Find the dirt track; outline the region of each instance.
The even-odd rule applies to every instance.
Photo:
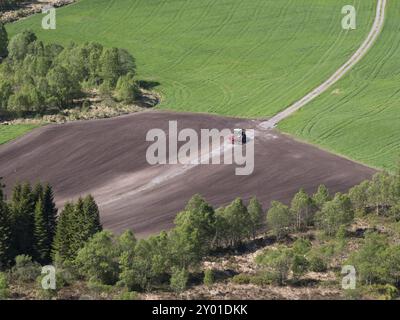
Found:
[[[385,20],[385,12],[387,1],[385,0],[377,0],[376,16],[372,27],[366,39],[361,46],[344,65],[339,68],[332,76],[318,87],[290,106],[274,116],[267,121],[260,123],[260,128],[267,129],[274,128],[278,123],[291,115],[325,92],[342,78],[362,59],[375,43],[383,28]]]
[[[274,131],[256,134],[255,147],[255,172],[249,176],[235,176],[235,165],[201,165],[181,172],[182,165],[149,166],[144,155],[150,143],[144,140],[149,129],[158,128],[168,131],[168,120],[178,120],[178,129],[191,128],[198,130],[206,128],[229,129],[236,127],[254,128],[258,123],[248,120],[242,120],[205,115],[161,112],[148,112],[111,119],[79,122],[43,127],[35,130],[22,138],[0,147],[0,172],[9,188],[16,181],[48,181],[53,185],[57,196],[57,202],[60,207],[68,200],[90,193],[94,195],[100,206],[103,224],[108,228],[118,232],[131,227],[141,237],[171,227],[173,219],[193,194],[200,193],[215,206],[225,205],[238,196],[247,200],[255,194],[262,201],[265,207],[273,200],[288,201],[299,188],[303,187],[310,192],[314,192],[319,183],[324,183],[333,191],[345,191],[353,185],[372,175],[374,170],[293,140]]]

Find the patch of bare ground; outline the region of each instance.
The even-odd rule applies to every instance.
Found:
[[[243,284],[239,284],[232,282],[232,276],[239,274],[245,274],[254,275],[261,271],[255,262],[256,256],[260,254],[267,248],[273,249],[282,244],[291,245],[293,239],[288,239],[285,242],[279,243],[270,238],[265,238],[260,237],[256,241],[252,241],[247,247],[243,253],[238,252],[221,254],[217,256],[210,257],[203,262],[202,270],[212,269],[215,275],[216,281],[212,286],[200,285],[194,285],[182,294],[177,294],[170,292],[157,292],[141,294],[140,298],[150,300],[178,299],[233,300],[319,300],[344,299],[343,293],[338,285],[338,280],[336,274],[331,270],[323,273],[309,272],[302,276],[298,284],[290,284],[283,286],[273,285]]]
[[[5,122],[8,124],[35,124],[40,125],[52,123],[60,124],[63,123],[80,120],[88,120],[112,118],[115,117],[134,113],[147,111],[158,104],[161,98],[157,93],[143,89],[141,89],[141,98],[131,104],[119,103],[110,98],[105,98],[100,96],[97,90],[92,90],[86,93],[87,97],[75,100],[74,103],[79,105],[79,107],[74,107],[63,110],[55,114],[45,115],[33,118],[20,118]],[[88,105],[86,107],[80,106],[87,100]]]
[[[383,217],[375,217],[370,224],[371,217],[357,219],[348,230],[350,235],[346,240],[346,245],[339,250],[332,259],[329,265],[329,270],[325,272],[308,272],[295,282],[291,275],[285,286],[270,284],[239,284],[232,281],[233,277],[238,274],[257,275],[261,271],[257,266],[254,259],[264,250],[277,248],[279,244],[291,247],[295,240],[299,238],[312,238],[313,249],[334,241],[334,238],[322,239],[314,228],[306,232],[293,234],[288,238],[277,242],[274,237],[268,235],[261,235],[256,239],[244,244],[240,249],[219,251],[206,258],[202,265],[197,270],[193,270],[192,278],[188,289],[180,294],[175,293],[168,289],[167,282],[159,289],[154,289],[150,292],[135,293],[136,298],[143,300],[192,300],[196,299],[215,300],[331,300],[352,299],[340,287],[340,277],[338,271],[350,254],[358,249],[362,237],[366,230],[376,229],[388,233],[395,232],[398,238],[399,234],[392,228],[397,226]],[[126,289],[116,286],[95,286],[80,280],[75,280],[60,290],[52,299],[69,300],[105,300],[118,299]],[[10,288],[11,294],[10,298],[27,300],[48,299],[37,287],[37,283],[11,283]],[[213,269],[215,277],[215,283],[210,286],[202,285],[202,270]],[[380,298],[373,289],[370,293],[367,288],[358,299],[375,299]]]
[[[254,151],[254,173],[247,176],[235,176],[236,165],[200,165],[185,171],[182,164],[170,165],[150,165],[146,159],[146,151],[152,143],[145,140],[150,129],[158,128],[169,134],[169,121],[177,121],[178,129],[191,128],[198,132],[204,129],[253,128],[258,125],[254,121],[198,114],[151,111],[98,120],[69,122],[62,125],[48,125],[34,130],[23,137],[0,147],[0,170],[8,195],[16,181],[47,181],[53,186],[59,209],[67,201],[74,200],[80,196],[91,193],[100,207],[102,222],[105,227],[118,233],[132,228],[138,238],[147,236],[170,228],[177,213],[183,209],[187,202],[194,194],[199,193],[216,208],[230,203],[234,197],[241,197],[245,202],[256,195],[266,210],[274,199],[288,204],[301,187],[312,195],[320,184],[325,184],[331,192],[345,192],[351,187],[372,176],[376,171],[297,141],[273,131],[269,133],[256,132]]]
[[[339,289],[319,287],[311,287],[267,286],[263,287],[251,284],[243,285],[234,284],[227,282],[229,283],[218,283],[210,287],[204,286],[198,286],[189,290],[182,294],[163,293],[153,294],[145,294],[140,297],[143,299],[148,300],[183,299],[190,300],[194,299],[217,300],[327,300],[342,299],[341,293]]]

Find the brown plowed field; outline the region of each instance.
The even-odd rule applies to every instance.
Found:
[[[200,165],[184,171],[182,165],[166,165],[150,166],[145,159],[147,147],[151,144],[144,140],[149,129],[158,128],[168,131],[168,120],[178,120],[178,129],[191,128],[197,130],[210,128],[231,129],[236,127],[255,128],[259,122],[197,114],[162,112],[146,112],[111,119],[69,123],[61,125],[51,125],[37,129],[23,137],[0,147],[0,174],[7,185],[7,191],[17,181],[47,181],[51,183],[57,196],[57,203],[60,207],[67,201],[92,192],[101,210],[101,218],[105,227],[117,232],[130,228],[140,237],[171,227],[174,218],[193,194],[200,193],[214,206],[226,205],[237,196],[247,200],[255,194],[266,208],[272,199],[288,202],[297,190],[303,186],[308,192],[314,192],[319,184],[326,184],[332,192],[344,191],[372,175],[374,170],[294,140],[275,131],[257,131],[255,143],[255,170],[251,176],[235,176],[235,165]]]

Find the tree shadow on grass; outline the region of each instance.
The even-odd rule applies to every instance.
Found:
[[[137,81],[137,82],[140,88],[147,90],[151,90],[159,86],[161,84],[158,81],[142,80]]]

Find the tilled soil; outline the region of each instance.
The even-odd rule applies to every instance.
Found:
[[[200,114],[178,113],[156,111],[129,115],[110,119],[74,122],[57,125],[50,125],[37,129],[25,136],[0,147],[0,176],[4,177],[8,195],[13,184],[18,181],[49,182],[54,189],[58,206],[62,207],[65,202],[92,193],[100,206],[102,222],[105,227],[118,233],[130,227],[139,238],[171,227],[175,216],[185,205],[192,195],[199,193],[215,207],[225,205],[237,197],[241,197],[247,202],[251,196],[257,196],[266,210],[273,199],[288,203],[294,194],[302,187],[310,193],[315,192],[319,184],[326,184],[331,192],[346,191],[351,187],[374,174],[374,170],[306,144],[294,140],[275,131],[255,131],[255,170],[251,176],[235,176],[236,165],[199,165],[189,169],[182,165],[149,165],[146,160],[146,150],[152,144],[145,141],[148,130],[159,128],[168,132],[168,120],[177,120],[178,129],[191,128],[198,132],[202,129],[256,128],[260,122]]]

